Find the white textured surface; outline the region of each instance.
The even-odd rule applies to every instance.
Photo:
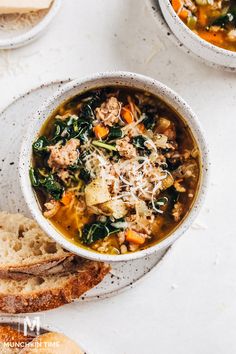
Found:
[[[230,354],[236,352],[235,330],[236,326],[236,271],[235,186],[236,173],[234,152],[236,148],[236,78],[234,74],[220,72],[198,63],[174,47],[172,43],[162,43],[155,23],[144,5],[144,0],[64,0],[63,8],[46,35],[27,47],[9,52],[0,53],[0,86],[1,98],[0,107],[3,108],[14,96],[42,83],[59,78],[74,77],[98,71],[113,69],[131,70],[146,74],[162,81],[180,93],[188,102],[198,115],[207,133],[211,150],[212,166],[212,180],[207,200],[194,228],[178,241],[163,263],[141,283],[134,289],[111,299],[98,302],[69,305],[63,308],[49,312],[44,317],[44,321],[54,325],[81,342],[93,354]]]

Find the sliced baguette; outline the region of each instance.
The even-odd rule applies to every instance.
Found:
[[[8,325],[0,325],[0,353],[3,354],[16,354],[20,353],[20,352],[25,345],[33,340],[33,337],[29,336],[24,336],[24,334],[16,329]]]
[[[25,313],[43,311],[55,308],[71,302],[79,297],[84,293],[102,281],[104,277],[108,272],[110,268],[106,264],[86,260],[76,273],[65,275],[59,275],[44,277],[32,277],[28,279],[19,281],[13,280],[8,280],[4,279],[0,280],[0,311],[7,313]]]
[[[71,271],[75,271],[78,264],[78,256],[77,258],[72,254],[66,251],[59,245],[50,239],[39,227],[33,220],[27,218],[20,214],[9,214],[4,212],[0,212],[0,278],[25,279],[33,275],[41,276],[60,274],[66,274]]]

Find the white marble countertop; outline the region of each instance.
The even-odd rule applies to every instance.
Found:
[[[235,191],[236,169],[234,153],[236,146],[236,75],[217,71],[197,62],[183,53],[170,42],[163,42],[154,21],[145,6],[145,0],[64,0],[62,9],[47,32],[35,42],[23,48],[0,53],[0,109],[4,108],[15,97],[31,88],[52,80],[78,77],[94,72],[115,69],[133,71],[151,76],[165,83],[182,95],[197,113],[206,131],[211,153],[212,169],[210,186],[207,200],[194,226],[174,246],[162,263],[134,289],[110,299],[92,303],[73,304],[48,312],[44,316],[44,321],[57,327],[83,344],[91,354],[219,354],[236,352],[235,330],[236,326],[236,262]]]

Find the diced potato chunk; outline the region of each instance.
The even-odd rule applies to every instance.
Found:
[[[91,206],[107,202],[111,199],[110,193],[107,186],[106,181],[100,178],[93,180],[90,184],[86,186],[85,191],[85,198],[87,206]]]
[[[152,234],[156,236],[159,236],[160,234],[160,232],[165,220],[163,216],[158,216],[154,221],[152,225]]]
[[[160,189],[165,190],[172,186],[174,182],[174,180],[172,176],[168,174],[166,178],[162,180],[162,188]]]
[[[127,209],[125,204],[122,200],[118,199],[114,200],[111,200],[99,205],[99,208],[107,215],[113,216],[114,218],[119,219],[123,217],[127,214]]]
[[[162,117],[160,117],[158,123],[157,128],[157,132],[161,134],[165,132],[169,127],[170,129],[171,124],[170,120],[166,118]]]
[[[160,148],[164,148],[162,149],[166,148],[166,145],[168,140],[167,136],[166,136],[162,134],[156,134],[158,135],[154,136],[154,142],[156,146],[156,147]]]

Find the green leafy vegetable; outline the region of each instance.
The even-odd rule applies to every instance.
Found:
[[[136,148],[144,150],[146,149],[145,142],[147,141],[146,138],[141,135],[137,135],[139,136],[134,137],[132,141],[133,144]]]
[[[79,178],[87,184],[90,182],[91,178],[91,176],[88,170],[84,168],[81,168],[79,177],[81,177]]]
[[[41,179],[39,180],[40,186],[56,200],[60,200],[64,191],[64,189],[61,184],[57,181],[56,181],[54,176],[53,174],[49,174],[48,176],[43,179]]]
[[[65,141],[74,138],[80,139],[81,141],[85,141],[92,133],[92,121],[93,117],[91,112],[92,112],[91,108],[87,108],[86,112],[84,111],[82,112],[80,116],[73,115],[64,120],[58,119],[56,120],[55,125],[54,136],[52,140],[52,141],[57,142],[61,140]]]
[[[119,153],[117,152],[119,151],[112,151],[111,158],[112,161],[114,162],[118,162],[119,161],[121,157]]]
[[[163,197],[161,197],[154,201],[155,210],[156,209],[161,211],[163,207],[165,207],[169,202],[169,198],[165,196]],[[153,205],[152,202],[149,202],[148,207],[149,205],[149,208],[153,209]],[[155,213],[156,213],[154,209],[153,211]]]
[[[54,175],[50,173],[47,175],[42,176],[39,169],[37,172],[34,168],[30,168],[29,174],[32,186],[35,187],[39,188],[43,190],[47,193],[51,195],[53,199],[58,200],[60,200],[64,191],[64,187],[57,181]]]
[[[232,8],[225,14],[226,15],[221,16],[212,22],[214,23],[210,24],[213,26],[219,26],[223,28],[227,26],[228,25],[232,25],[236,26],[236,7]]]
[[[166,205],[168,203],[168,199],[167,197],[163,197],[161,198],[160,198],[156,201],[154,203],[155,207],[158,208],[159,208]]]
[[[113,226],[111,220],[109,219],[105,222],[96,222],[85,225],[82,231],[82,240],[81,240],[84,244],[89,245],[100,239],[102,239],[114,233],[121,231],[121,228],[117,228]]]
[[[82,109],[79,117],[81,118],[79,119],[91,120],[95,119],[94,113],[90,105],[89,104],[85,104],[87,105],[84,105]]]
[[[39,183],[38,176],[36,176],[35,171],[33,168],[30,168],[29,173],[30,180],[33,187],[38,187],[39,185]]]
[[[109,133],[107,141],[108,140],[112,140],[122,138],[123,134],[122,129],[118,126],[113,126],[115,127],[111,127]]]
[[[49,146],[49,142],[48,139],[44,136],[39,137],[35,142],[34,142],[32,146],[33,148],[33,152],[39,155],[43,155],[43,154],[47,153],[48,149],[47,151],[48,144]]]
[[[151,115],[144,114],[145,116],[145,117],[142,121],[142,122],[147,130],[153,130],[153,127],[154,129],[156,123],[156,119],[155,116]]]
[[[95,146],[106,149],[107,150],[113,151],[117,151],[117,148],[113,145],[109,144],[99,141],[94,140],[93,142],[92,140],[92,144]]]
[[[139,135],[135,137],[134,137],[132,141],[132,144],[138,149],[140,153],[146,155],[150,155],[151,152],[145,144],[147,140],[144,136],[140,135]]]
[[[134,137],[132,141],[132,143],[140,152],[141,153],[142,153],[146,155],[150,155],[151,151],[148,148],[145,143],[147,142],[147,139],[141,135],[137,135],[139,136]]]
[[[93,109],[100,105],[101,103],[102,102],[106,100],[106,89],[100,89],[93,91],[89,97],[84,97],[86,98],[82,99],[82,102],[84,102],[90,105],[91,108]]]
[[[84,167],[84,165],[85,159],[88,154],[87,150],[86,152],[85,150],[80,156],[76,164],[69,166],[68,169],[73,172],[77,172],[73,174],[72,177],[74,180],[78,181],[78,177],[87,184],[88,183],[90,182],[91,178],[90,172]]]

